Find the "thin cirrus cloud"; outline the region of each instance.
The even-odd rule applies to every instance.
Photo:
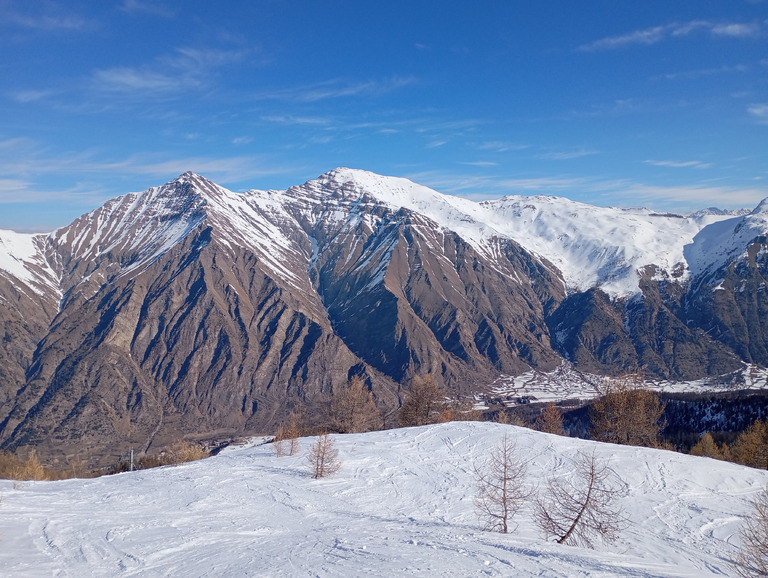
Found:
[[[261,92],[251,96],[255,100],[281,100],[297,102],[310,103],[331,99],[336,99],[345,97],[365,95],[375,96],[384,94],[415,83],[416,79],[412,77],[393,77],[385,80],[373,80],[358,82],[351,82],[335,79],[309,85]]]
[[[748,107],[748,111],[752,116],[756,117],[758,121],[762,124],[768,124],[768,103],[761,103],[757,104],[754,104]]]
[[[93,74],[92,81],[97,89],[107,92],[135,92],[139,91],[160,92],[172,92],[201,85],[200,80],[190,75],[178,75],[174,76],[147,70],[143,70],[127,67],[119,67],[110,69],[96,70]]]
[[[69,14],[35,14],[33,15],[23,14],[9,10],[3,16],[5,24],[14,25],[20,27],[34,30],[47,31],[63,30],[68,31],[76,31],[97,28],[97,24],[95,21]]]
[[[138,0],[124,0],[123,4],[119,7],[121,11],[131,14],[141,13],[168,18],[175,16],[175,12],[165,5],[153,2],[142,2]]]
[[[645,160],[644,163],[655,166],[675,168],[696,168],[701,169],[710,167],[711,163],[706,163],[699,161],[680,161],[658,160]]]
[[[238,50],[201,49],[188,47],[176,48],[175,53],[160,58],[153,64],[143,67],[115,67],[97,70],[92,73],[92,85],[99,90],[112,93],[167,93],[205,86],[209,71],[243,60],[247,51]]]
[[[706,21],[697,20],[684,23],[677,23],[652,27],[634,31],[621,35],[607,37],[579,46],[578,50],[588,52],[617,49],[635,45],[653,45],[670,38],[686,36],[696,31],[701,30],[707,31],[713,35],[723,37],[754,37],[760,34],[761,26],[757,23],[714,23]]]
[[[543,160],[570,160],[598,154],[600,153],[596,150],[584,149],[571,151],[549,152],[536,155],[536,158]]]
[[[457,194],[476,201],[494,199],[503,195],[534,194],[564,196],[583,202],[605,206],[615,204],[617,198],[632,198],[635,204],[661,208],[666,207],[678,210],[682,207],[694,207],[717,206],[723,208],[752,208],[768,195],[768,189],[702,185],[682,186],[657,186],[624,179],[611,180],[598,177],[569,177],[509,178],[504,176],[448,174],[428,171],[409,175],[412,180],[422,183],[444,193]]]

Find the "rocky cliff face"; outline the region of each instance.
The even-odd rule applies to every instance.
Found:
[[[546,228],[549,213],[582,221],[586,207],[551,198],[523,205],[512,199],[481,205],[437,193],[404,180],[341,169],[287,191],[252,191],[237,195],[189,172],[164,186],[115,199],[48,236],[6,236],[6,252],[0,252],[0,436],[6,449],[32,448],[62,460],[73,456],[106,462],[130,448],[152,451],[182,436],[216,437],[268,431],[294,407],[303,407],[311,419],[321,419],[335,391],[353,375],[363,376],[383,414],[397,409],[401,385],[417,373],[435,373],[449,394],[471,394],[501,375],[554,369],[565,357],[584,371],[614,374],[637,371],[674,379],[726,373],[748,362],[768,365],[765,325],[766,227],[760,210],[745,216],[722,215],[687,220],[675,239],[690,242],[666,253],[681,256],[635,267],[650,253],[616,245],[597,252],[598,234],[582,240],[573,222]],[[642,214],[626,221],[663,229],[683,218]],[[585,259],[585,270],[600,262],[588,276],[561,264],[570,259]],[[620,292],[633,277],[635,290]],[[593,274],[594,286],[580,287]],[[717,235],[705,233],[714,223]]]

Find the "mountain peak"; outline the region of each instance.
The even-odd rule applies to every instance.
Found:
[[[768,197],[764,198],[750,214],[753,215],[761,214],[767,216],[768,216]]]
[[[177,190],[181,187],[185,188],[192,193],[202,193],[204,196],[217,198],[222,196],[222,188],[207,178],[191,171],[187,171],[164,185],[161,190]]]

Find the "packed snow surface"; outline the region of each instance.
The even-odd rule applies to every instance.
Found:
[[[739,548],[738,531],[757,494],[768,481],[768,472],[665,451],[594,443],[490,423],[458,422],[438,425],[334,437],[343,466],[333,477],[317,480],[310,478],[305,455],[313,439],[303,438],[298,456],[277,458],[268,444],[233,449],[197,463],[86,480],[16,484],[0,481],[0,576],[364,576],[685,576],[696,577],[734,575],[731,563]],[[629,521],[616,544],[599,544],[594,551],[545,541],[533,523],[529,507],[517,515],[518,531],[507,535],[482,531],[473,504],[476,487],[473,469],[506,434],[514,439],[520,456],[529,462],[528,482],[533,489],[550,476],[567,477],[573,474],[572,459],[580,452],[592,452],[609,463],[621,480],[618,501]]]

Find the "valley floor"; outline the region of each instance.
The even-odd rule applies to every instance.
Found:
[[[768,483],[768,472],[727,463],[657,450],[600,444],[491,423],[457,422],[445,424],[334,437],[343,465],[335,476],[315,481],[309,476],[306,455],[312,440],[304,437],[298,456],[276,458],[269,444],[229,449],[217,456],[194,463],[92,479],[17,483],[0,480],[0,575],[7,576],[395,576],[413,575],[446,576],[733,576],[731,561],[738,552],[738,531],[758,492]],[[472,466],[500,441],[506,431],[515,441],[521,455],[530,461],[528,477],[531,486],[541,485],[548,475],[569,476],[576,451],[593,452],[608,460],[622,482],[620,502],[630,522],[617,543],[588,550],[544,541],[527,507],[517,516],[518,532],[506,535],[482,531],[473,504],[476,487]]]

